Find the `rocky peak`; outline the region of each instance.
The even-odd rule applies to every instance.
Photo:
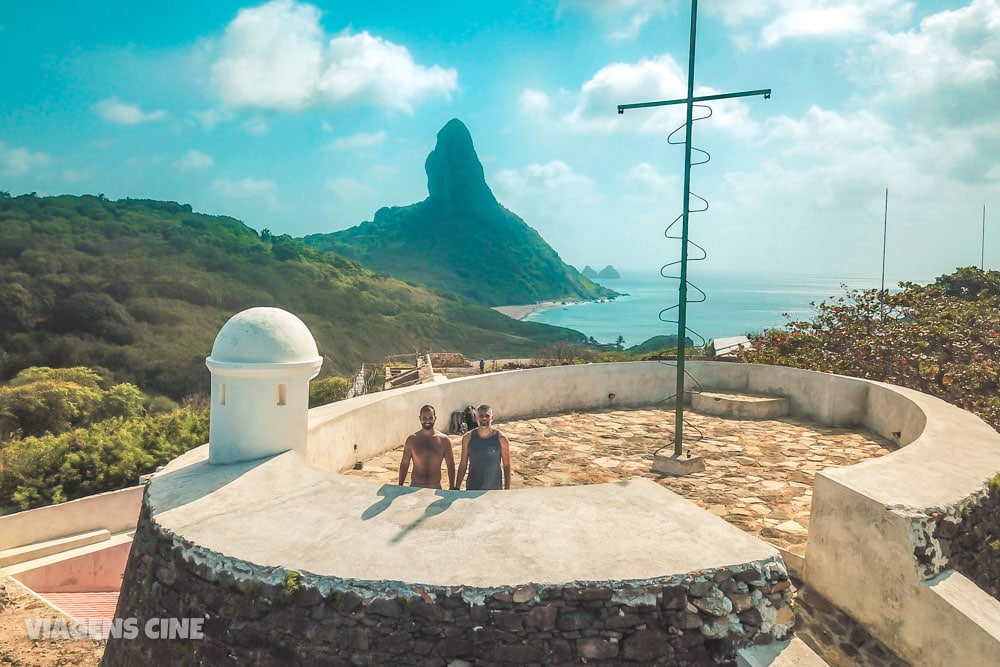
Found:
[[[433,202],[449,208],[467,209],[490,204],[497,205],[496,200],[485,180],[484,171],[473,146],[471,135],[465,125],[457,118],[449,121],[438,133],[436,147],[428,156],[425,163],[425,170],[427,175],[429,199]]]

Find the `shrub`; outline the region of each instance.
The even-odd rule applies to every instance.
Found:
[[[313,407],[341,400],[345,398],[352,381],[347,378],[336,376],[314,380],[310,383],[309,396],[309,406]]]
[[[784,329],[771,330],[753,339],[753,347],[739,352],[745,362],[784,365],[888,382],[934,395],[980,416],[1000,431],[1000,273],[964,267],[925,286],[904,282],[896,295],[872,289],[850,291],[834,301],[819,303],[813,320],[789,322]]]

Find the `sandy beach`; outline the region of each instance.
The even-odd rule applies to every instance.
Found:
[[[533,304],[521,305],[501,306],[491,307],[495,310],[513,319],[519,320],[523,319],[530,313],[541,309],[557,307],[563,304],[563,301],[545,301]]]

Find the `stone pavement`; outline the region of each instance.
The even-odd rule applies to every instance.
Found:
[[[505,422],[499,414],[495,425],[511,439],[512,488],[610,482],[639,476],[651,479],[751,534],[801,557],[805,553],[814,476],[822,469],[846,466],[896,450],[896,444],[865,431],[827,427],[789,416],[778,420],[732,420],[685,411],[684,449],[705,459],[706,471],[682,477],[665,477],[651,471],[654,453],[673,454],[673,406],[669,409],[647,408],[575,413]],[[797,582],[796,635],[831,665],[862,665],[866,667],[906,667],[904,663],[835,607]],[[343,473],[393,485],[397,481],[401,447],[364,461],[363,469]],[[460,451],[460,435],[450,435],[457,465]]]
[[[791,417],[780,420],[732,420],[685,412],[684,448],[705,459],[706,471],[682,477],[664,477],[652,471],[653,455],[658,452],[673,454],[673,409],[645,408],[567,414],[495,424],[511,440],[512,488],[610,482],[635,477],[648,477],[746,531],[800,556],[805,553],[813,481],[816,471],[853,464],[895,450],[895,445],[870,433],[822,426]],[[362,471],[350,470],[345,473],[384,483],[396,483],[402,447],[365,461]],[[457,466],[460,450],[460,435],[451,435]]]

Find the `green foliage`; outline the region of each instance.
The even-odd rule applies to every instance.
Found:
[[[580,340],[578,333],[534,323],[517,322],[457,296],[440,294],[375,273],[337,255],[321,252],[285,235],[259,234],[235,219],[194,213],[189,205],[148,200],[112,200],[91,196],[39,197],[27,195],[0,200],[0,381],[30,366],[68,367],[86,365],[109,369],[114,378],[176,401],[208,387],[209,375],[204,363],[219,329],[235,312],[254,306],[277,306],[293,312],[307,322],[327,360],[324,372],[344,373],[389,354],[423,348],[449,349],[470,354],[488,348],[499,356],[522,356],[556,340]],[[476,292],[484,276],[468,275],[471,292]]]
[[[150,472],[186,451],[207,441],[209,421],[208,411],[196,413],[184,408],[171,413],[147,417],[114,418],[95,423],[88,428],[78,428],[56,435],[34,436],[0,443],[0,507],[4,511],[23,510],[126,487],[137,483],[139,475]]]
[[[56,369],[45,367],[32,367],[22,371],[5,386],[0,386],[0,441],[12,436],[40,436],[46,434],[59,434],[70,429],[114,417],[133,417],[143,415],[146,396],[136,387],[128,382],[103,388],[108,383],[94,370],[83,367]]]
[[[975,268],[960,268],[954,274],[942,276],[929,286],[901,283],[902,291],[892,295],[875,290],[850,291],[843,296],[818,304],[813,320],[789,322],[784,329],[771,330],[754,339],[752,348],[740,352],[743,362],[785,365],[888,382],[928,393],[973,412],[1000,430],[1000,272],[983,272]]]
[[[290,603],[296,592],[300,589],[302,576],[298,571],[290,570],[286,574],[283,579],[280,592],[280,601],[286,605]]]
[[[314,380],[310,383],[309,396],[309,407],[315,407],[344,399],[352,382],[349,378],[334,376],[330,377]]]

